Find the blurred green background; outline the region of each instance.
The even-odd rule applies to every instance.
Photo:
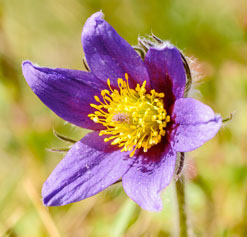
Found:
[[[48,152],[47,148],[68,146],[54,137],[52,130],[54,128],[61,133],[75,139],[80,139],[87,131],[66,124],[41,103],[26,84],[21,71],[21,62],[27,59],[44,66],[83,69],[82,62],[83,53],[80,40],[81,32],[84,23],[91,14],[102,9],[106,19],[119,33],[133,45],[137,45],[137,36],[148,35],[152,32],[160,38],[169,40],[195,60],[192,68],[199,73],[193,96],[208,104],[218,113],[225,117],[234,112],[233,120],[225,124],[216,137],[197,150],[186,155],[186,175],[188,179],[186,187],[190,226],[196,236],[247,236],[247,198],[247,59],[246,30],[247,24],[246,1],[232,0],[165,0],[122,0],[0,0],[0,191],[0,236],[38,237],[43,236],[84,236],[173,236],[177,231],[177,218],[176,201],[173,184],[163,193],[164,209],[159,213],[152,213],[142,210],[126,196],[120,184],[110,188],[102,193],[80,202],[62,207],[47,208],[43,206],[40,195],[42,184],[56,165],[62,159],[63,154]]]

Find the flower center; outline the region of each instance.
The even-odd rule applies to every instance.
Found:
[[[119,90],[115,89],[113,90],[110,84],[110,80],[108,78],[107,83],[110,89],[101,91],[102,100],[97,96],[94,97],[97,102],[101,104],[98,105],[94,104],[89,105],[97,110],[93,114],[87,115],[96,123],[100,123],[106,127],[106,129],[100,131],[99,135],[109,135],[104,140],[105,142],[112,141],[111,144],[123,147],[121,151],[131,151],[130,158],[134,155],[136,149],[143,148],[144,152],[153,146],[159,143],[165,134],[165,128],[170,119],[165,110],[163,101],[164,93],[158,93],[154,90],[151,90],[149,95],[145,91],[146,81],[143,82],[141,87],[139,83],[134,90],[129,87],[127,72],[125,75],[125,80],[118,78],[118,84]]]

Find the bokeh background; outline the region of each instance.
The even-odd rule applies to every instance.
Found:
[[[28,59],[44,66],[83,69],[82,61],[83,55],[80,39],[81,31],[84,23],[91,14],[102,9],[106,19],[119,33],[133,45],[137,45],[137,36],[148,36],[152,32],[161,38],[169,40],[183,50],[186,55],[195,59],[193,66],[200,77],[195,79],[196,83],[193,96],[203,101],[224,117],[228,117],[230,113],[234,113],[233,119],[224,125],[216,137],[197,150],[186,155],[186,191],[190,226],[196,236],[247,236],[247,189],[247,59],[246,30],[247,24],[246,1],[236,0],[153,0],[105,0],[0,0],[0,236],[40,237],[47,236],[57,237],[62,236],[117,236],[174,236],[177,231],[177,214],[174,184],[170,185],[162,195],[164,202],[164,210],[159,213],[152,213],[142,210],[126,196],[120,184],[113,187],[89,199],[62,207],[47,208],[43,206],[40,195],[42,184],[56,165],[62,158],[64,154],[48,152],[47,148],[67,147],[69,145],[59,140],[52,134],[53,127],[59,132],[74,139],[79,139],[88,132],[65,123],[41,103],[26,84],[21,71],[21,61]]]

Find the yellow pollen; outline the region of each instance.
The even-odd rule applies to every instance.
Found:
[[[141,87],[139,83],[134,90],[129,87],[127,72],[125,75],[125,81],[121,78],[118,79],[118,84],[119,90],[115,89],[112,89],[109,78],[107,82],[109,90],[105,89],[101,91],[102,100],[98,96],[94,96],[95,100],[100,104],[91,104],[91,106],[97,110],[92,114],[87,115],[96,123],[100,123],[106,127],[106,129],[100,131],[100,135],[108,135],[104,140],[106,142],[111,141],[111,145],[117,145],[123,149],[120,151],[132,151],[129,156],[132,157],[137,149],[143,148],[144,152],[153,146],[159,143],[166,132],[165,129],[168,122],[170,122],[170,117],[164,108],[163,98],[165,97],[164,93],[158,93],[154,90],[150,90],[150,94],[146,93],[146,81],[143,82]]]

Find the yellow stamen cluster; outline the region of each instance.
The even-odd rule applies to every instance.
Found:
[[[137,149],[142,148],[145,152],[154,145],[159,143],[165,134],[165,128],[171,117],[167,115],[163,102],[164,93],[158,93],[154,90],[151,90],[149,95],[145,91],[146,81],[143,82],[141,87],[138,83],[135,89],[130,89],[128,81],[128,75],[125,73],[125,80],[118,78],[118,84],[119,90],[115,89],[113,90],[110,84],[110,80],[108,78],[107,83],[110,89],[101,91],[102,100],[97,96],[93,97],[100,105],[92,104],[90,105],[97,110],[92,114],[87,115],[96,123],[100,123],[106,127],[106,129],[100,131],[100,135],[109,135],[104,140],[105,142],[112,141],[111,144],[123,147],[121,151],[132,151],[129,157],[132,157]]]

